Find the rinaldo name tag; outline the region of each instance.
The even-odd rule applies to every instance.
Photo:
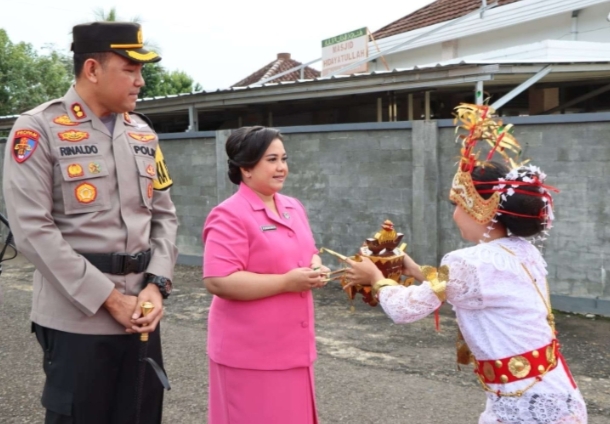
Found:
[[[270,231],[277,230],[277,227],[274,225],[267,225],[265,226],[261,226],[261,230],[264,232],[266,231]]]

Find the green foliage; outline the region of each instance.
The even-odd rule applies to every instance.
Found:
[[[30,44],[21,42],[16,44],[12,43],[5,30],[0,29],[0,116],[18,114],[23,112],[49,100],[62,96],[70,86],[72,79],[68,58],[51,47],[47,47],[48,54],[38,54]]]
[[[201,85],[195,84],[192,78],[182,71],[168,71],[158,63],[153,63],[144,65],[142,73],[146,85],[140,90],[140,98],[165,96],[168,95],[184,93],[190,93],[194,91],[201,91]]]

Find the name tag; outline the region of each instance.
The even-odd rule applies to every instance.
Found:
[[[264,232],[266,231],[270,231],[277,230],[277,227],[274,225],[267,225],[265,226],[261,226],[261,230]]]

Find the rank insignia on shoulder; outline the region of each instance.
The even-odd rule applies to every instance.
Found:
[[[75,126],[80,124],[77,122],[72,121],[67,114],[65,114],[57,117],[53,119],[53,122],[60,125],[67,126]]]
[[[68,175],[70,178],[74,178],[83,176],[84,175],[84,171],[81,165],[79,164],[70,164],[67,169]]]
[[[75,190],[75,194],[78,201],[85,204],[92,203],[97,197],[97,190],[95,186],[89,183],[82,183],[77,186]]]
[[[14,135],[13,144],[13,149],[12,150],[14,159],[19,163],[25,162],[28,158],[32,156],[38,145],[40,137],[39,133],[33,130],[24,129],[22,130],[17,130]]]
[[[83,119],[87,117],[85,112],[82,106],[78,103],[74,103],[71,107],[71,110],[76,118],[80,120],[81,119]]]
[[[69,130],[58,133],[59,137],[62,141],[74,142],[78,142],[89,138],[89,133],[84,131]]]
[[[155,134],[145,133],[137,133],[129,132],[128,135],[132,138],[138,141],[143,142],[149,142],[156,139],[156,135]]]
[[[157,171],[157,178],[154,179],[154,190],[163,190],[167,189],[173,185],[173,182],[169,174],[165,160],[161,151],[160,146],[157,146],[155,154],[155,159]]]
[[[124,121],[129,124],[131,124],[131,118],[128,112],[124,112],[123,117],[124,115]]]

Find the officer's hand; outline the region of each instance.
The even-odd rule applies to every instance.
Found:
[[[137,304],[133,311],[129,333],[149,333],[155,330],[163,315],[163,298],[157,286],[153,284],[148,284],[140,293],[137,298]],[[145,302],[149,302],[153,304],[155,308],[148,315],[142,316],[140,305]]]
[[[103,305],[108,311],[112,317],[129,331],[133,324],[131,320],[133,311],[137,304],[137,299],[135,296],[125,295],[114,289],[113,290]]]
[[[286,292],[301,292],[309,290],[313,288],[319,287],[325,284],[322,280],[324,278],[319,270],[314,271],[310,268],[297,268],[290,271],[284,275],[286,283]]]

